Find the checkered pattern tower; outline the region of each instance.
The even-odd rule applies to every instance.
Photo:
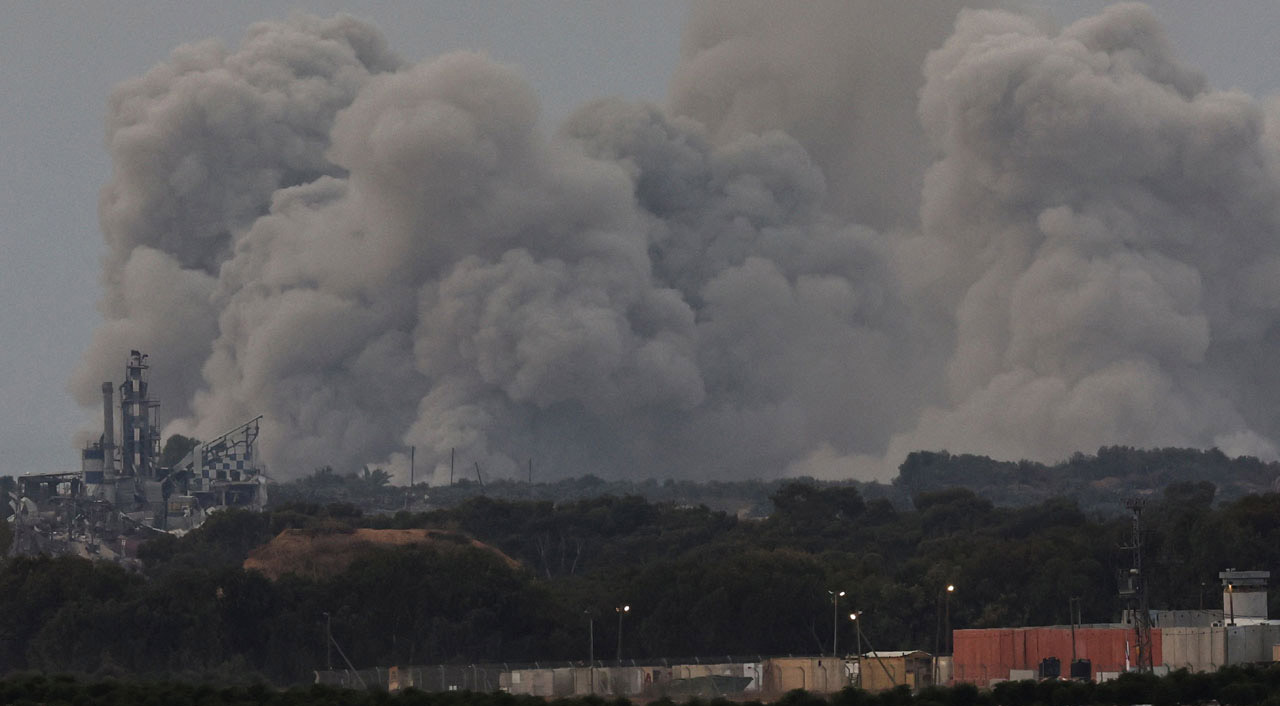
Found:
[[[125,380],[120,387],[121,421],[121,475],[134,477],[139,480],[155,480],[160,448],[160,433],[158,419],[159,402],[149,397],[146,371],[150,368],[147,363],[148,356],[132,349],[127,363]]]

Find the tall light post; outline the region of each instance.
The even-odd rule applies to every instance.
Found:
[[[1232,582],[1228,582],[1227,589],[1229,608],[1229,625],[1233,626],[1235,625],[1234,618],[1234,587]]]
[[[862,685],[862,668],[861,664],[863,652],[862,649],[861,624],[858,618],[862,615],[862,611],[855,611],[849,614],[849,618],[855,625],[855,629],[857,645],[858,665],[858,671],[856,685],[860,688]]]
[[[947,654],[950,655],[952,650],[952,641],[949,614],[949,604],[950,596],[954,591],[956,587],[952,584],[948,584],[946,588],[945,597],[945,630],[946,638],[945,642],[947,650]]]
[[[832,657],[837,658],[838,634],[838,599],[846,595],[845,591],[836,592],[831,590],[826,591],[832,596],[833,604],[833,636]]]
[[[623,605],[615,608],[618,615],[618,632],[617,655],[617,661],[621,664],[622,654],[622,623],[623,615],[630,611],[630,605]]]
[[[1234,615],[1234,587],[1232,582],[1227,582],[1227,589],[1229,616],[1229,626],[1235,626]],[[1223,664],[1230,664],[1229,638],[1230,630],[1223,629]],[[1126,658],[1126,664],[1129,659]]]
[[[934,683],[937,684],[940,680],[940,670],[939,659],[942,654],[949,654],[950,638],[949,603],[950,595],[954,592],[955,588],[953,584],[949,584],[940,593],[936,613],[935,653],[933,657],[934,668],[933,673]]]

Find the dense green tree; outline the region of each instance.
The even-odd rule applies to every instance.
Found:
[[[40,631],[66,607],[84,603],[108,602],[137,590],[143,583],[142,578],[116,565],[100,564],[73,557],[20,557],[9,560],[0,569],[0,673],[28,667],[29,650]]]
[[[816,538],[839,533],[864,514],[866,506],[857,488],[850,486],[837,486],[822,488],[810,482],[796,481],[785,484],[771,497],[775,509],[767,521],[780,530],[791,534],[812,536]]]

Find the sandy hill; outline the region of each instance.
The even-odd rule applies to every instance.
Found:
[[[252,551],[243,564],[244,569],[259,571],[274,581],[289,572],[311,578],[321,578],[339,574],[364,553],[374,548],[415,545],[427,545],[447,549],[470,547],[482,549],[493,553],[512,566],[519,565],[516,561],[495,548],[459,533],[432,529],[391,529],[319,530],[287,529],[268,543]]]

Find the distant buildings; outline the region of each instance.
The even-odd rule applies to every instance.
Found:
[[[515,694],[557,698],[595,694],[603,697],[654,698],[775,697],[797,689],[818,693],[833,693],[860,683],[865,689],[878,691],[904,685],[913,690],[932,684],[932,655],[919,651],[877,652],[842,658],[806,656],[745,659],[716,662],[652,660],[625,664],[497,665],[388,667],[360,670],[316,671],[316,683],[355,688],[377,686],[394,692],[410,687],[429,692],[465,690],[486,691],[500,690]]]

